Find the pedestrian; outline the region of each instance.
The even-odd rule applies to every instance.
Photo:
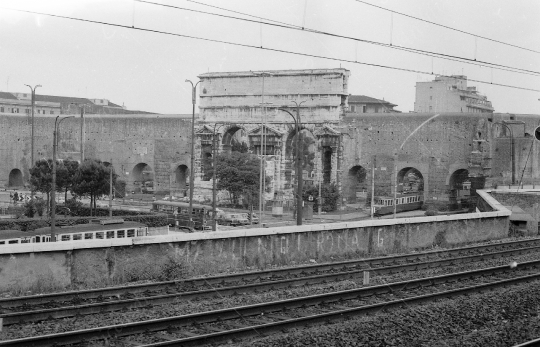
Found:
[[[19,199],[18,192],[17,194],[16,190],[13,196],[13,200],[16,205]]]

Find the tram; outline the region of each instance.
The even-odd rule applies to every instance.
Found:
[[[401,194],[397,195],[396,200],[396,212],[400,212],[421,209],[423,204],[423,192],[421,191],[419,192]],[[394,212],[394,197],[388,197],[382,196],[377,198],[376,196],[374,205],[372,207],[374,215],[378,216],[383,215],[390,214]]]
[[[94,219],[88,224],[83,224],[71,226],[60,226],[55,228],[56,240],[59,242],[65,241],[94,240],[120,238],[131,238],[139,236],[148,236],[148,230],[146,225],[136,222],[125,221],[122,219],[110,219],[104,220]],[[7,230],[0,230],[0,245],[51,242],[51,227],[44,228],[39,228],[33,231]]]
[[[185,202],[178,202],[159,200],[152,203],[152,212],[159,212],[166,213],[169,226],[190,227],[189,208],[189,203]],[[208,205],[196,204],[192,204],[192,210],[193,228],[196,230],[211,230],[212,215],[213,207]],[[223,211],[217,209],[218,213]]]

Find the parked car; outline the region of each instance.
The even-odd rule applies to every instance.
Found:
[[[232,226],[245,225],[249,224],[249,220],[246,218],[240,213],[223,213],[225,214],[220,214],[218,218],[217,217],[217,222],[222,225],[228,226]]]
[[[259,224],[259,217],[254,213],[243,213],[243,216],[248,220],[248,224],[250,224],[249,221],[251,221],[251,224]],[[252,216],[254,217],[251,217]]]

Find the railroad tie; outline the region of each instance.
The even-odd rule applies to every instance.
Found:
[[[267,317],[276,319],[281,320],[290,320],[294,318],[290,317],[281,315],[273,314],[266,314],[265,316]]]
[[[177,340],[178,338],[165,333],[159,332],[155,334],[155,336],[164,340],[171,341]]]

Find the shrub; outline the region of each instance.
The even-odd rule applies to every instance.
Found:
[[[430,209],[431,210],[427,210],[425,214],[427,216],[434,216],[438,215],[438,212],[436,210]]]

